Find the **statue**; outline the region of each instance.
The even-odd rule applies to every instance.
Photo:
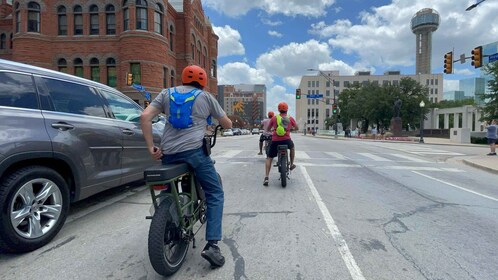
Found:
[[[394,103],[394,116],[395,118],[399,118],[400,116],[400,112],[402,103],[401,99],[398,98]]]

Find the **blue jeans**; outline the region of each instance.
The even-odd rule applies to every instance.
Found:
[[[195,178],[196,177],[205,193],[207,208],[207,215],[206,238],[207,241],[219,241],[222,237],[222,221],[224,201],[224,193],[221,183],[218,179],[217,173],[213,163],[210,157],[205,155],[201,147],[200,149],[191,150],[178,153],[171,155],[164,155],[162,158],[162,164],[186,162],[194,169]]]

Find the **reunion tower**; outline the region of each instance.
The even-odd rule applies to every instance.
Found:
[[[412,17],[411,22],[411,27],[412,31],[416,36],[416,74],[431,74],[431,65],[432,43],[432,32],[436,31],[439,25],[440,21],[440,16],[436,10],[428,8],[426,8],[419,11]]]

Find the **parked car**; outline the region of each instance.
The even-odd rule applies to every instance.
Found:
[[[143,180],[143,170],[155,163],[149,155],[140,126],[139,117],[143,110],[136,102],[115,89],[93,81],[46,69],[0,59],[0,243],[0,251],[9,252],[25,252],[34,250],[50,242],[64,225],[71,203],[89,197],[105,190],[133,182]],[[160,138],[159,130],[154,128],[154,140],[159,146]]]
[[[246,135],[250,134],[249,130],[245,129],[241,129],[242,135]]]
[[[253,128],[251,132],[252,135],[257,134],[261,133],[260,132],[258,128]]]
[[[233,129],[225,129],[223,132],[223,136],[234,136],[234,134],[232,130]]]
[[[234,135],[242,135],[242,132],[240,128],[232,128],[233,134]]]

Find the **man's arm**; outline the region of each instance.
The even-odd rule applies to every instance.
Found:
[[[152,119],[162,111],[154,106],[150,105],[142,112],[140,117],[141,127],[147,147],[150,153],[155,160],[159,160],[162,156],[162,152],[160,148],[154,146],[152,128]]]
[[[232,127],[232,122],[227,116],[227,115],[222,116],[224,117],[218,118],[217,119],[222,127],[225,129],[233,128]]]
[[[293,117],[292,120],[292,125],[295,131],[296,129],[298,132],[299,128],[298,126],[297,123]]]

